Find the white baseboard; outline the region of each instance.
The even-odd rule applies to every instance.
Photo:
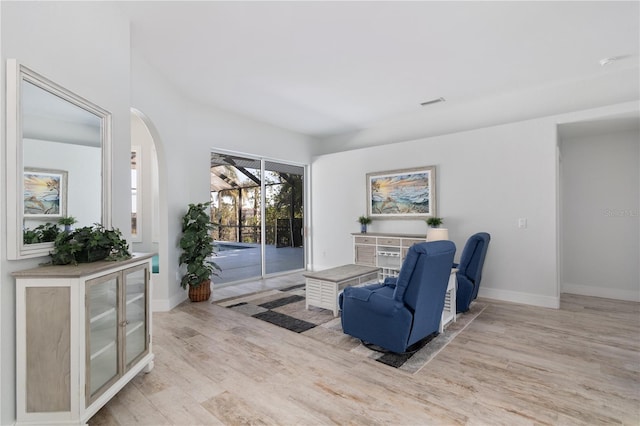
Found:
[[[307,267],[307,271],[310,272],[315,272],[320,271],[331,268],[335,267],[336,265],[331,266],[325,265],[312,264],[308,264]]]
[[[479,297],[529,305],[558,309],[560,305],[560,301],[558,297],[553,297],[513,291],[480,287]],[[562,293],[567,293],[629,301],[640,302],[640,292],[633,291],[590,286],[568,283],[563,283],[562,288]],[[171,299],[155,299],[151,301],[152,312],[164,312],[169,311],[184,301],[188,299],[187,292],[175,294]],[[310,270],[321,270],[329,268],[322,265],[316,265],[316,268],[310,268]]]
[[[166,312],[171,310],[178,305],[184,301],[188,299],[188,292],[180,293],[175,295],[169,299],[151,299],[151,308],[152,312]]]
[[[640,291],[627,290],[604,287],[604,286],[599,287],[570,283],[563,283],[561,287],[561,292],[587,296],[607,298],[611,299],[638,302],[640,302]]]
[[[560,301],[558,297],[547,296],[497,289],[489,288],[485,288],[481,286],[478,295],[480,297],[497,300],[530,305],[556,309],[560,308]]]

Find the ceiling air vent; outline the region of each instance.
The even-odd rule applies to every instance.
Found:
[[[440,98],[430,100],[420,103],[421,106],[425,106],[442,102],[445,102],[446,100],[446,99],[442,97],[438,97]]]

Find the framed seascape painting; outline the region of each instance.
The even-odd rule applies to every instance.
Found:
[[[37,218],[60,218],[66,215],[67,171],[30,168],[25,168],[23,188],[24,194],[24,217]]]
[[[367,214],[373,219],[422,219],[436,216],[436,175],[435,166],[370,173],[366,174],[367,186]]]

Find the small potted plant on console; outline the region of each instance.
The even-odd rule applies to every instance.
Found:
[[[64,232],[70,232],[73,230],[72,227],[73,224],[77,223],[77,219],[72,216],[66,216],[68,217],[63,217],[58,220],[58,224],[63,225],[64,227]]]
[[[427,225],[432,228],[439,228],[439,226],[443,223],[443,219],[438,217],[431,217],[426,220]]]
[[[370,217],[363,215],[358,218],[358,222],[360,223],[361,227],[361,233],[366,233],[367,231],[367,225],[371,224],[372,220]]]
[[[443,224],[443,219],[438,217],[431,217],[426,220],[426,222],[429,227],[427,231],[427,241],[449,240],[448,233],[448,229],[439,227]]]

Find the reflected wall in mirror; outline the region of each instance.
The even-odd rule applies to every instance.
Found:
[[[57,232],[61,232],[65,228],[57,222],[65,216],[72,216],[77,220],[75,227],[89,226],[95,223],[110,227],[110,136],[111,114],[107,111],[10,59],[7,63],[7,207],[8,228],[7,251],[9,259],[19,259],[47,255],[53,246],[52,240]]]

